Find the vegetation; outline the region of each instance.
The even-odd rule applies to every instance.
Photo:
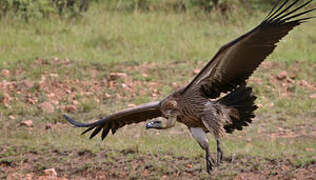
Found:
[[[177,12],[192,11],[200,11],[209,12],[215,9],[219,9],[225,13],[233,8],[250,8],[248,7],[264,8],[272,4],[273,0],[251,0],[251,3],[240,0],[237,1],[233,0],[167,0],[118,0],[120,1],[112,0],[108,0],[101,3],[105,5],[107,10],[137,11],[147,12],[150,11],[173,11]],[[99,0],[2,0],[0,3],[0,18],[8,16],[11,18],[12,16],[21,17],[27,21],[31,18],[47,18],[51,16],[57,14],[62,17],[66,16],[75,17],[87,11],[90,4],[92,3],[96,3],[100,4]]]
[[[50,14],[69,15],[75,15],[81,12],[88,11],[88,6],[90,2],[96,0],[40,0],[2,0],[0,3],[0,18],[8,15],[12,17],[12,15],[24,18],[26,21],[30,18],[40,18],[42,17],[47,18]]]
[[[214,8],[211,12],[155,10],[142,10],[128,9],[127,2],[140,3],[157,1],[121,1],[120,6],[110,6],[111,1],[90,4],[89,10],[79,18],[71,19],[56,18],[53,22],[46,19],[30,19],[26,22],[17,18],[2,18],[0,25],[0,178],[23,178],[44,176],[44,169],[55,168],[59,176],[77,178],[140,178],[207,178],[203,161],[203,153],[183,125],[178,124],[176,128],[166,131],[144,131],[144,124],[133,125],[119,130],[115,136],[110,136],[103,142],[98,138],[89,141],[87,136],[80,136],[80,129],[73,128],[62,119],[62,114],[67,113],[76,119],[84,121],[101,117],[124,108],[162,98],[173,90],[188,82],[194,75],[216,52],[220,46],[237,37],[259,23],[266,13],[266,9],[246,11],[242,8],[232,8],[224,14],[222,9]],[[224,138],[225,163],[214,171],[213,175],[220,179],[246,176],[256,180],[258,176],[284,178],[307,178],[313,174],[315,163],[315,131],[316,117],[315,112],[316,52],[315,21],[303,25],[293,31],[281,42],[276,50],[256,72],[248,82],[255,90],[260,108],[257,112],[258,117],[251,126]],[[215,147],[215,142],[211,141],[211,147]],[[31,125],[25,121],[31,120]]]

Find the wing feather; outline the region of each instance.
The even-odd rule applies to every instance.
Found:
[[[186,86],[182,92],[182,94],[188,93],[189,95],[191,90],[200,90],[203,95],[209,98],[215,98],[219,97],[221,92],[225,93],[232,90],[248,79],[249,77],[267,56],[272,53],[275,48],[277,43],[295,27],[303,22],[316,17],[300,17],[315,10],[316,8],[310,9],[302,12],[296,13],[297,11],[302,9],[312,2],[312,0],[306,2],[293,9],[294,6],[297,5],[300,0],[296,0],[290,4],[290,0],[279,0],[262,23],[247,33],[227,44],[223,46],[193,80]]]
[[[95,122],[89,123],[84,123],[78,122],[65,115],[64,116],[65,119],[72,124],[77,127],[89,127],[81,134],[84,134],[94,129],[90,136],[90,139],[97,135],[103,128],[103,130],[101,136],[102,141],[107,135],[111,129],[113,135],[116,131],[116,130],[126,125],[134,123],[137,123],[158,117],[160,117],[162,114],[160,110],[160,101],[155,101],[157,102],[153,102],[141,105],[118,112],[101,119]]]

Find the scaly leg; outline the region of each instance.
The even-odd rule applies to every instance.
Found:
[[[190,128],[191,133],[193,137],[199,144],[201,148],[205,150],[206,168],[207,172],[210,174],[214,166],[214,161],[211,157],[210,159],[209,147],[208,140],[205,133],[202,128]]]
[[[223,152],[221,148],[221,144],[220,139],[216,139],[217,145],[217,158],[216,165],[219,166],[223,159]]]
[[[207,148],[206,150],[205,148],[206,155],[205,160],[206,158],[206,169],[208,174],[211,174],[211,172],[214,166],[214,161],[211,157],[210,159],[209,150],[209,148]]]

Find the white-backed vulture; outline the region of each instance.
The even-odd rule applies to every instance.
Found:
[[[316,8],[306,10],[302,10],[313,1],[296,0],[279,0],[264,20],[256,27],[247,33],[221,47],[216,54],[190,83],[183,87],[175,91],[161,101],[153,102],[128,109],[115,113],[95,122],[86,124],[75,121],[65,115],[65,119],[75,126],[80,127],[87,127],[83,134],[94,129],[90,137],[91,139],[97,134],[102,131],[101,136],[103,141],[111,129],[113,134],[121,127],[130,124],[155,119],[146,124],[146,128],[164,129],[169,128],[174,126],[176,121],[183,123],[188,127],[193,137],[206,152],[206,162],[207,172],[210,173],[214,165],[218,165],[221,161],[223,157],[223,152],[221,148],[220,139],[224,133],[231,133],[235,130],[242,130],[243,126],[247,126],[255,116],[254,112],[257,108],[254,102],[256,98],[253,94],[251,88],[246,86],[246,81],[249,77],[266,57],[275,49],[277,43],[295,27],[315,17],[307,17],[303,16],[315,10]],[[216,162],[209,156],[209,144],[206,134],[208,132],[214,135],[217,142],[217,158]],[[221,93],[227,93],[224,97],[219,98]]]

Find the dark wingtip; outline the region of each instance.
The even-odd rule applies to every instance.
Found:
[[[281,6],[275,11],[274,10],[276,8],[273,8],[273,9],[274,13],[269,13],[269,15],[264,22],[273,23],[277,23],[296,22],[306,22],[303,20],[308,19],[312,19],[312,17],[299,19],[293,19],[297,17],[301,17],[301,16],[309,13],[315,10],[316,8],[313,8],[296,14],[294,13],[302,9],[311,3],[314,0],[310,0],[304,3],[292,10],[291,9],[294,5],[298,3],[301,0],[296,0],[293,2],[287,7],[282,10],[281,10],[289,0],[285,0]],[[280,0],[277,5],[278,7]]]
[[[68,122],[77,127],[89,127],[89,128],[82,132],[81,135],[85,134],[95,128],[95,129],[92,133],[89,138],[91,139],[99,133],[103,127],[102,125],[98,126],[97,126],[94,124],[86,124],[79,122],[76,121],[72,119],[66,115],[64,114],[63,116]],[[106,137],[110,129],[110,127],[108,126],[103,130],[102,135],[102,140]],[[115,133],[115,129],[114,132],[112,128],[112,133]]]
[[[75,125],[75,121],[69,117],[67,115],[63,114],[64,119],[68,121],[70,123],[74,125]]]
[[[89,127],[89,128],[82,132],[81,135],[83,135],[90,131],[91,130],[95,128],[96,127]]]
[[[72,119],[66,115],[64,114],[63,116],[68,122],[77,127],[88,127],[88,125],[83,123],[78,122]]]
[[[111,124],[110,123],[106,125],[103,127],[102,136],[101,134],[101,138],[103,141],[108,134],[110,130]]]
[[[103,127],[101,126],[98,127],[97,126],[90,136],[89,139],[91,139],[97,135],[101,130]]]

